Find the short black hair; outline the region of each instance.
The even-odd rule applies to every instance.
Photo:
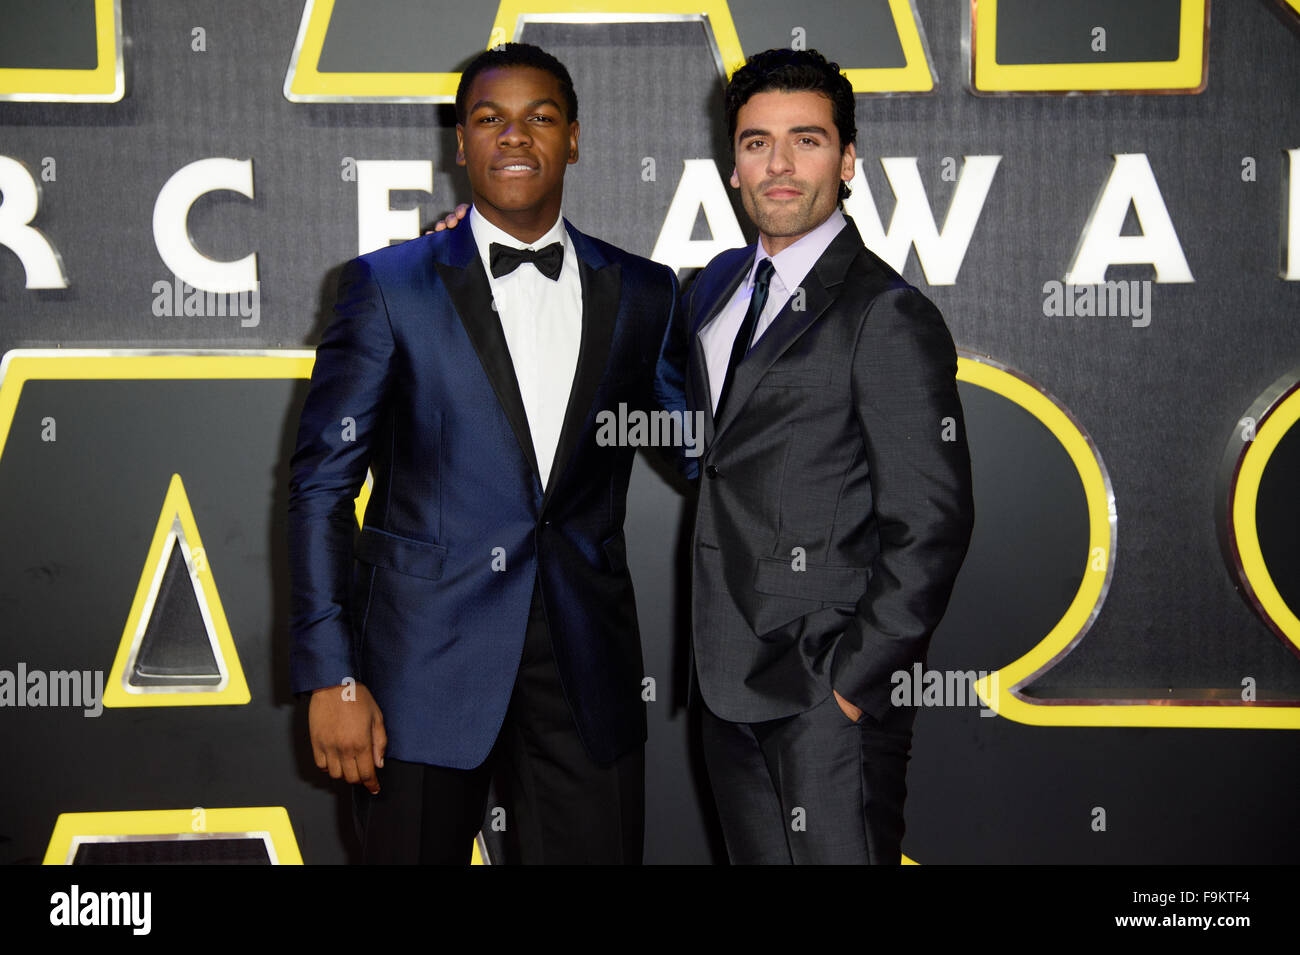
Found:
[[[571,77],[566,67],[552,55],[532,44],[507,42],[489,49],[477,55],[462,72],[456,94],[455,107],[457,122],[463,125],[466,121],[466,100],[470,86],[477,75],[486,70],[504,67],[532,67],[551,73],[559,82],[565,101],[568,123],[578,119],[578,103]]]
[[[754,54],[732,76],[725,90],[725,107],[729,140],[734,151],[738,111],[751,97],[761,92],[816,92],[827,96],[831,103],[833,120],[838,132],[842,152],[856,140],[855,101],[852,85],[835,62],[829,62],[818,50],[796,50],[777,48]],[[841,201],[849,197],[850,190],[846,182],[841,181],[838,194]]]

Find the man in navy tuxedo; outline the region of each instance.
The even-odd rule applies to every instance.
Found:
[[[565,66],[534,46],[507,44],[479,55],[465,70],[456,96],[458,164],[466,166],[474,201],[466,226],[359,255],[342,269],[335,317],[320,341],[291,464],[289,535],[292,587],[291,690],[311,694],[309,725],[316,765],[355,788],[365,861],[467,863],[485,811],[490,774],[500,768],[513,794],[504,819],[524,862],[641,862],[643,841],[645,712],[641,647],[622,534],[633,448],[598,443],[596,415],[605,408],[684,410],[682,356],[667,353],[678,288],[672,270],[582,234],[560,216],[564,171],[578,156],[577,100]],[[352,509],[369,467],[374,481],[360,535]]]

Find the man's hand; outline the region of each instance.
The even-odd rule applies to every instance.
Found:
[[[455,228],[465,216],[469,210],[469,205],[462,203],[457,206],[455,211],[447,215],[436,223],[433,228],[425,230],[425,234]]]
[[[834,697],[837,703],[847,718],[856,723],[861,717],[863,711],[848,701],[837,692],[833,690]]]
[[[380,709],[364,684],[356,683],[318,689],[313,692],[309,707],[309,730],[316,766],[336,779],[344,778],[350,783],[363,783],[372,794],[378,794],[379,786],[374,766],[382,767],[387,740]]]

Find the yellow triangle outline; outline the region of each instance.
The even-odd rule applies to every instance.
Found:
[[[179,474],[173,472],[105,690],[103,705],[109,707],[223,705],[247,704],[251,697],[189,501]],[[193,582],[200,588],[195,591],[222,678],[221,682],[213,689],[153,687],[129,687],[125,679],[153,609],[155,599],[173,547],[179,546]]]

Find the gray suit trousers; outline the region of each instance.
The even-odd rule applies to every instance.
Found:
[[[911,745],[911,719],[887,728],[865,712],[856,724],[845,715],[832,694],[815,707],[793,716],[756,723],[736,723],[716,717],[701,701],[704,754],[731,864],[899,864],[904,827],[905,773]]]

